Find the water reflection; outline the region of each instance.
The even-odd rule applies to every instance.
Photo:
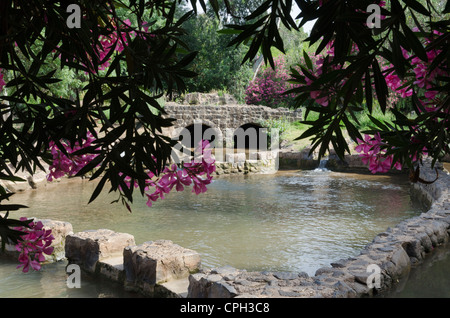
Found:
[[[0,298],[87,298],[135,298],[141,296],[138,294],[124,291],[123,288],[118,288],[117,284],[101,279],[95,279],[83,274],[81,288],[68,288],[66,284],[67,275],[66,270],[67,262],[63,261],[44,265],[39,272],[22,273],[21,271],[16,269],[17,261],[12,259],[0,258]]]
[[[380,297],[393,298],[450,298],[450,243],[448,243],[444,246],[441,246],[433,251],[427,257],[420,265],[412,269],[407,280],[388,293],[380,296]]]
[[[12,201],[28,205],[29,209],[20,212],[30,217],[47,218],[72,222],[75,231],[104,228],[133,234],[138,244],[148,240],[169,239],[182,246],[196,250],[201,253],[203,267],[213,267],[227,264],[238,268],[252,270],[304,271],[313,276],[317,268],[328,265],[333,261],[355,255],[379,233],[407,218],[422,213],[422,209],[411,200],[409,183],[405,177],[344,174],[321,171],[280,172],[275,175],[232,176],[216,178],[205,193],[198,196],[188,191],[170,194],[165,200],[155,203],[151,209],[147,207],[143,198],[136,196],[132,214],[119,204],[108,204],[117,197],[105,192],[92,204],[86,205],[96,184],[87,181],[67,180],[57,184],[52,184],[43,189],[21,193],[14,196]],[[7,273],[1,264],[0,280]],[[6,285],[0,284],[0,290],[4,289]],[[12,217],[19,217],[15,211]]]

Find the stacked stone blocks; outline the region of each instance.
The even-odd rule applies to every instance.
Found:
[[[198,271],[201,265],[200,256],[197,252],[182,247],[168,240],[149,241],[136,246],[133,235],[125,233],[120,233],[105,229],[86,231],[76,233],[67,237],[66,242],[66,254],[69,264],[78,264],[84,272],[109,279],[122,285],[126,290],[138,292],[148,296],[180,297],[177,293],[172,292],[163,286],[165,283],[181,279],[186,279],[189,275]]]

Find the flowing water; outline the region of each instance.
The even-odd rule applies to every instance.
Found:
[[[165,200],[156,202],[152,208],[146,207],[144,198],[136,195],[131,214],[120,204],[109,204],[118,197],[105,191],[91,204],[86,204],[95,187],[95,183],[73,179],[50,184],[43,188],[14,195],[11,202],[28,205],[28,209],[11,212],[11,217],[25,216],[66,221],[72,223],[74,232],[102,228],[133,234],[137,244],[150,240],[167,239],[200,253],[203,267],[213,267],[227,265],[246,270],[303,271],[313,276],[317,269],[339,259],[354,256],[379,233],[403,220],[422,213],[424,208],[412,200],[410,184],[404,176],[380,176],[336,173],[320,169],[314,171],[297,171],[279,172],[274,175],[221,176],[216,178],[205,193],[197,196],[188,189],[182,192],[169,194]],[[14,268],[17,263],[0,259],[0,297],[69,297],[126,296],[94,282],[89,282],[87,290],[69,291],[65,285],[64,263],[46,265],[40,273],[23,274]],[[25,294],[17,286],[29,286],[30,293]]]

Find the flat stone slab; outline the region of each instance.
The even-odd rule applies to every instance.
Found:
[[[186,298],[188,293],[189,282],[189,278],[181,278],[183,279],[174,280],[163,283],[161,286],[167,289],[167,291],[171,293],[173,297]]]
[[[115,257],[109,258],[98,262],[97,266],[99,274],[104,277],[116,282],[121,283],[125,282],[124,281],[124,277],[123,256],[119,256]]]
[[[180,246],[168,240],[160,240],[156,241],[151,241],[135,246],[129,246],[124,249],[124,267],[127,285],[136,287],[145,293],[153,293],[155,285],[159,285],[174,280],[186,278],[192,273],[199,271],[201,264],[200,256],[198,252]]]
[[[82,266],[80,267],[88,272],[94,273],[98,262],[115,257],[121,256],[125,247],[132,245],[135,245],[135,240],[133,235],[126,233],[120,233],[105,229],[101,229],[97,230],[91,230],[80,232],[67,236],[65,247],[66,256],[69,262]]]

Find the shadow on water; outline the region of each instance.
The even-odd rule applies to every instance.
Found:
[[[383,298],[450,298],[450,243],[448,243],[444,246],[441,246],[433,251],[427,257],[424,262],[415,267],[412,268],[408,278],[394,289],[379,296]]]
[[[42,267],[40,271],[32,271],[25,273],[15,267],[18,265],[17,260],[10,258],[0,258],[0,298],[98,298],[138,298],[143,296],[139,294],[126,291],[115,283],[105,279],[95,278],[83,273],[81,276],[81,288],[67,288],[67,278],[70,273],[66,273],[67,260],[54,263],[46,264]]]

